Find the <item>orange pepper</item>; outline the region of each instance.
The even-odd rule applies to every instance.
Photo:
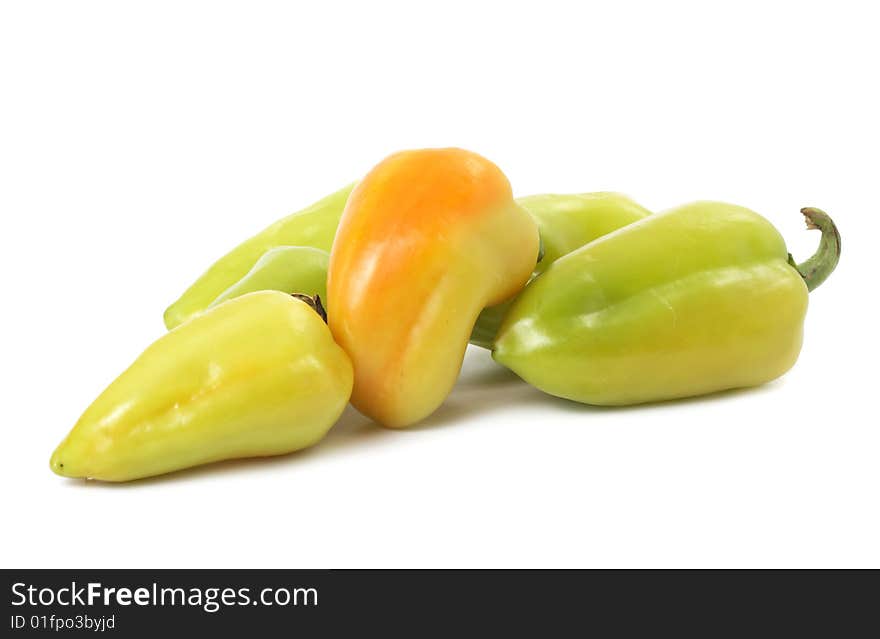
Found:
[[[540,235],[532,217],[513,200],[510,184],[498,167],[480,155],[454,148],[405,151],[386,158],[363,179],[349,198],[332,247],[328,275],[328,322],[335,339],[352,358],[355,379],[352,404],[367,416],[388,427],[406,427],[428,416],[441,404],[454,385],[474,323],[481,310],[513,296],[525,285],[537,261]]]

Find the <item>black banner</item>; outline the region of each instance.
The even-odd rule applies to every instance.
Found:
[[[12,637],[48,633],[66,636],[102,635],[133,637],[190,631],[238,636],[246,633],[287,632],[310,636],[332,636],[344,632],[383,632],[405,637],[441,633],[469,636],[475,632],[532,631],[539,636],[565,636],[601,630],[603,636],[628,636],[661,630],[712,636],[722,631],[764,635],[788,635],[798,628],[833,636],[876,636],[879,629],[875,610],[878,592],[876,573],[839,571],[446,571],[148,570],[83,570],[3,570],[7,614],[2,635]]]

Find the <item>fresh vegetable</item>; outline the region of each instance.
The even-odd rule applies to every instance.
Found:
[[[352,404],[371,418],[388,427],[406,427],[428,416],[441,404],[455,382],[475,319],[482,309],[512,296],[526,283],[537,260],[539,245],[538,230],[530,215],[513,200],[509,182],[498,167],[479,155],[460,149],[429,149],[398,153],[381,162],[356,187],[347,204],[331,252],[328,280],[328,319],[334,337],[352,359],[355,377]]]
[[[198,316],[157,340],[93,402],[53,454],[49,466],[59,475],[117,482],[142,478],[230,458],[277,455],[311,446],[323,437],[347,405],[352,385],[352,367],[348,357],[332,338],[323,318],[306,302],[279,292],[264,291],[248,294],[222,304]]]
[[[818,209],[803,209],[809,227],[823,231],[818,254],[799,266],[793,264],[780,234],[765,218],[743,207],[714,202],[697,202],[646,218],[591,243],[557,260],[517,298],[504,320],[494,344],[493,357],[533,385],[547,393],[590,404],[621,405],[677,398],[760,384],[781,376],[796,362],[801,346],[808,291],[818,286],[832,272],[840,255],[840,239],[832,220]]]

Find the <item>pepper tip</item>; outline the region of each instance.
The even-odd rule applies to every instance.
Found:
[[[51,471],[57,475],[64,477],[73,477],[74,475],[70,469],[70,464],[65,465],[66,458],[64,448],[64,443],[63,443],[57,447],[51,456],[49,464]]]
[[[51,470],[57,475],[64,476],[64,464],[62,460],[58,450],[56,450],[51,456],[49,465]]]

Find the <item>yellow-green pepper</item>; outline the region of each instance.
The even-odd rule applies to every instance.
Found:
[[[279,220],[235,248],[217,261],[182,294],[164,313],[164,320],[167,328],[172,329],[209,307],[222,294],[248,274],[262,256],[271,249],[282,246],[306,246],[329,252],[343,209],[355,184],[351,184],[304,209]]]
[[[50,468],[59,475],[119,482],[151,476],[224,459],[284,454],[310,446],[323,437],[347,405],[354,380],[350,359],[334,341],[324,320],[309,303],[279,292],[265,291],[247,294],[208,310],[157,340],[92,403],[51,457]]]
[[[832,220],[818,209],[802,209],[809,226],[823,231],[818,253],[801,265],[793,264],[780,234],[767,220],[746,208],[715,202],[697,202],[646,218],[599,239],[557,260],[521,293],[505,317],[494,344],[492,356],[534,386],[550,394],[590,404],[621,405],[678,398],[764,383],[784,374],[794,363],[800,351],[808,293],[822,282],[837,265],[841,241]]]

